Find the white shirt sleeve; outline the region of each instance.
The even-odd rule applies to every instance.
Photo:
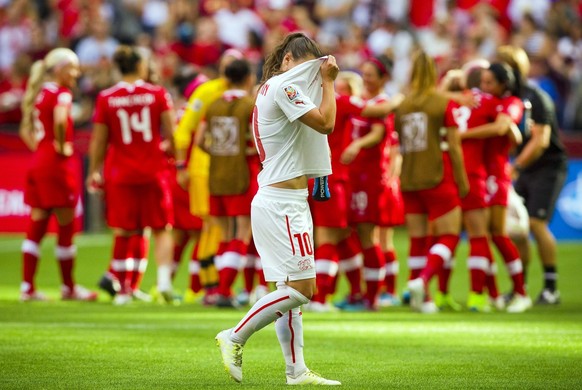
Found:
[[[311,110],[317,107],[305,93],[301,90],[297,84],[293,83],[282,83],[275,94],[275,103],[278,105],[290,122],[293,122]]]

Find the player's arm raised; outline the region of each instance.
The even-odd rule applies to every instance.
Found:
[[[335,124],[336,108],[336,103],[334,85],[334,81],[337,76],[339,69],[333,56],[329,56],[321,65],[321,73],[323,81],[323,96],[320,106],[311,110],[299,118],[301,122],[318,132],[324,134],[330,134],[333,130]]]

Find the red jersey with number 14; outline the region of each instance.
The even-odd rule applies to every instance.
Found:
[[[171,97],[164,88],[140,80],[132,84],[125,82],[120,82],[108,89],[101,92],[97,97],[94,122],[106,125],[109,131],[108,170],[109,177],[105,179],[115,183],[138,184],[151,182],[157,179],[164,171],[166,157],[160,147],[161,114],[172,108]]]

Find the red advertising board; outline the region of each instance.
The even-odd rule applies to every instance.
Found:
[[[24,190],[27,171],[32,154],[28,152],[10,152],[6,153],[0,153],[0,232],[25,232],[28,225],[30,211],[30,207],[24,203]],[[81,200],[78,200],[76,212],[78,229],[82,229],[83,209]],[[82,165],[80,156],[75,156],[76,166],[78,170],[78,175],[80,181],[82,177]],[[56,231],[56,224],[52,220],[48,231]]]

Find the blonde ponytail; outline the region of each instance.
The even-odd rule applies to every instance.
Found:
[[[22,119],[19,130],[21,137],[29,147],[34,148],[34,131],[33,114],[35,101],[46,75],[49,71],[53,71],[61,67],[71,63],[78,64],[79,62],[77,55],[71,50],[67,48],[55,48],[48,53],[43,60],[36,61],[31,67],[30,74],[21,106],[22,115]]]
[[[32,65],[23,100],[21,105],[22,115],[22,119],[20,127],[20,135],[30,135],[34,132],[33,123],[33,114],[35,99],[39,92],[46,73],[46,65],[44,60],[38,60]]]

